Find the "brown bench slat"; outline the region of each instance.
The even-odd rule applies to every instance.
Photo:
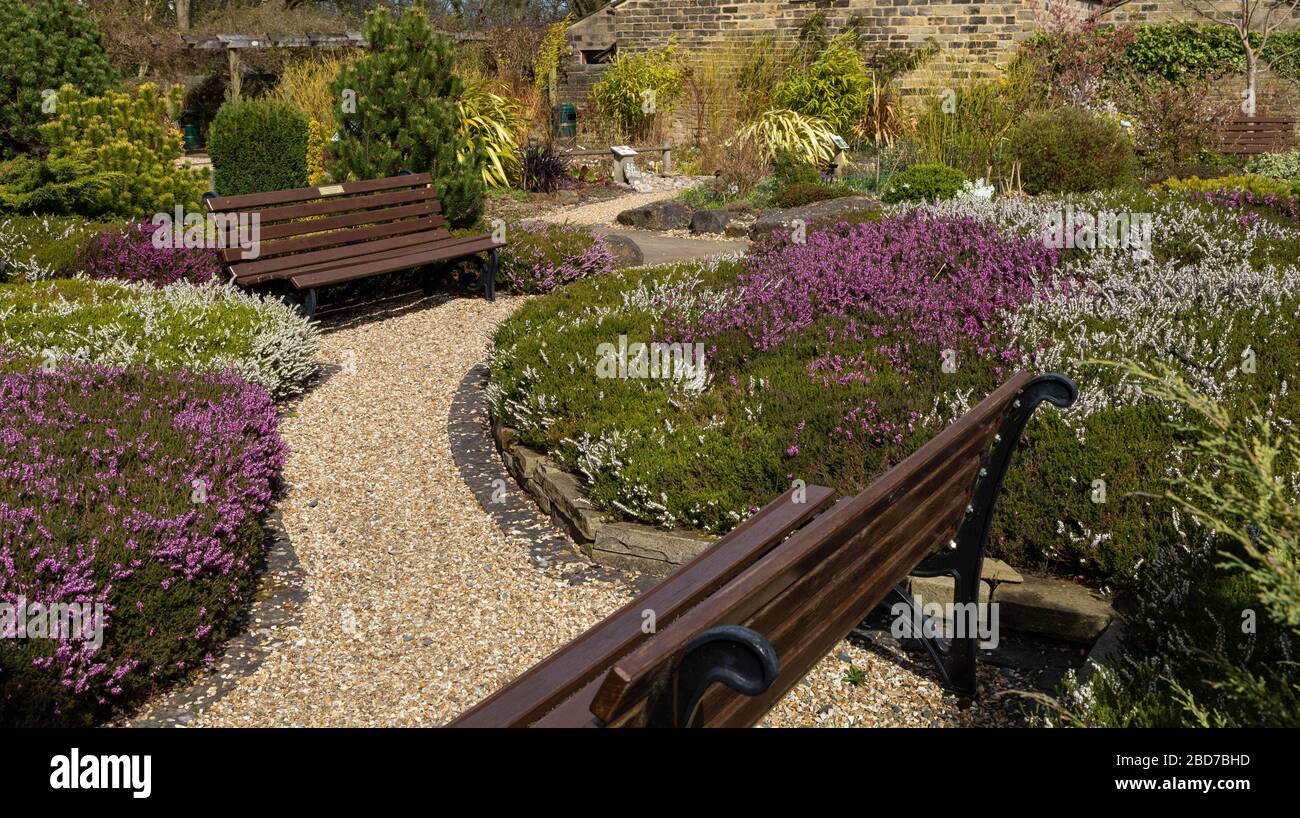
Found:
[[[314,232],[292,238],[265,240],[261,241],[257,260],[293,253],[417,232],[434,230],[444,225],[445,220],[439,215],[423,215],[418,218],[396,219],[375,224],[325,232]],[[223,250],[223,261],[232,264],[242,261],[238,255],[240,251],[236,248],[233,252]]]
[[[290,274],[289,280],[297,289],[311,289],[354,280],[388,272],[418,267],[444,260],[459,258],[485,251],[498,249],[503,246],[488,236],[471,242],[439,243],[410,254],[388,257],[386,252],[378,254],[379,258],[370,256],[376,260],[330,269],[300,274]]]
[[[689,642],[716,624],[741,624],[778,599],[793,583],[810,574],[823,577],[811,587],[829,587],[818,599],[830,594],[848,594],[835,610],[839,617],[865,615],[934,545],[939,533],[957,530],[974,487],[974,472],[1015,394],[1032,378],[1023,371],[993,392],[986,399],[851,500],[843,500],[735,580],[620,661],[606,675],[592,702],[592,712],[605,723],[622,724],[638,719],[650,691],[662,683]],[[797,653],[788,658],[777,649],[783,660],[780,676],[793,684],[807,671]],[[871,573],[874,582],[862,589],[862,577],[845,566],[879,566],[883,558],[886,570]],[[891,528],[902,514],[927,521],[920,533],[909,533],[905,527]],[[938,489],[919,503],[908,503],[905,498],[918,487],[933,486],[936,479],[943,480]],[[821,572],[837,570],[854,581],[841,586],[827,581]],[[856,542],[872,544],[870,552],[843,546],[851,537]],[[890,530],[905,538],[900,544],[886,536]],[[775,700],[763,697],[762,713]],[[815,641],[808,651],[820,650],[822,643]],[[879,555],[893,543],[891,554]],[[832,619],[835,630],[843,619]],[[789,687],[774,685],[782,694]],[[800,673],[790,680],[787,671]],[[962,466],[954,469],[954,456]],[[710,695],[727,696],[726,690]]]
[[[798,567],[788,573],[822,571],[833,562],[839,543],[852,536],[868,542],[887,526],[897,526],[907,515],[908,504],[917,496],[923,501],[954,479],[950,473],[938,470],[918,471],[905,475],[894,491],[880,499],[886,504],[883,510],[864,525],[863,518],[866,513],[854,507],[853,498],[844,498],[764,558],[772,559],[775,554],[789,550],[816,551],[810,556],[794,557],[794,562]],[[538,727],[561,726],[602,726],[602,721],[594,716],[591,709],[603,678],[580,691],[537,723]],[[982,441],[971,437],[953,456],[965,458],[968,463],[973,463],[982,449]],[[776,601],[765,603],[755,599],[755,610],[773,611]],[[782,646],[773,641],[781,658],[783,676],[788,666]],[[957,479],[971,480],[972,471],[967,468]],[[767,633],[760,622],[754,629]],[[702,604],[712,606],[715,602],[711,599]],[[816,585],[812,584],[812,594],[816,596]],[[753,611],[745,614],[747,620],[753,616]]]
[[[361,210],[369,210],[387,206],[434,200],[438,197],[432,188],[421,187],[352,197],[329,198],[307,203],[275,207],[256,211],[260,216],[261,224],[301,219],[305,217],[337,214]]]
[[[392,221],[433,217],[440,213],[441,208],[437,199],[415,204],[376,210],[360,211],[343,215],[283,222],[267,225],[259,224],[259,237],[264,246],[271,241],[341,232],[349,228],[363,228],[370,225],[383,224]],[[230,241],[232,248],[222,251],[222,260],[228,262],[239,261],[237,242]],[[231,230],[237,230],[237,225],[231,225]]]
[[[320,192],[322,188],[342,187],[342,193],[332,195],[341,196],[403,188],[427,186],[433,182],[431,173],[420,173],[377,179],[347,182],[340,185],[308,187],[209,198],[209,210],[227,212],[329,197]]]
[[[249,275],[235,279],[240,285],[253,285],[280,279],[291,279],[295,277],[349,268],[365,262],[411,256],[436,249],[465,247],[463,254],[467,255],[494,248],[483,242],[483,237],[452,237],[444,228],[440,227],[425,234],[421,243],[409,246],[374,252],[362,257],[347,257],[313,263],[271,272]]]
[[[448,235],[445,230],[438,230],[439,225],[429,225],[427,220],[391,223],[382,227],[387,229],[389,235],[380,234],[372,238],[360,236],[339,236],[331,243],[341,245],[290,253],[270,254],[251,261],[232,264],[229,270],[238,278],[299,268],[307,268],[318,262],[330,262],[428,243],[433,240]]]
[[[465,727],[525,726],[545,717],[554,707],[556,713],[573,709],[589,718],[588,703],[602,672],[646,638],[641,630],[643,609],[656,611],[656,625],[661,628],[717,590],[781,542],[789,534],[828,505],[834,493],[821,486],[807,486],[804,503],[793,503],[794,492],[790,490],[755,513],[717,542],[645,594],[632,601],[453,721],[450,726]]]
[[[934,547],[955,535],[962,518],[961,513],[970,496],[969,488],[979,460],[969,462],[958,478],[914,510],[912,514],[878,538],[864,531],[834,552],[836,557],[793,583],[781,598],[747,618],[745,624],[764,634],[782,659],[778,677],[768,690],[756,697],[740,696],[725,688],[715,688],[701,703],[701,725],[749,726],[757,722],[891,592]]]

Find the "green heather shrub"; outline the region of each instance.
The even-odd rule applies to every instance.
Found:
[[[781,189],[772,197],[773,204],[780,208],[791,208],[842,197],[852,195],[852,191],[818,182],[800,182]]]
[[[1194,389],[1176,373],[1162,366],[1154,373],[1130,366],[1127,371],[1145,385],[1147,396],[1160,403],[1170,429],[1199,460],[1215,464],[1212,470],[1177,473],[1161,491],[1183,514],[1193,547],[1165,547],[1141,571],[1116,654],[1085,684],[1068,677],[1063,687],[1063,701],[1046,716],[1050,724],[1118,727],[1288,727],[1300,723],[1300,665],[1294,660],[1300,629],[1300,490],[1288,476],[1300,460],[1300,439],[1288,419],[1269,416],[1257,406],[1236,411]]]
[[[1063,107],[1029,114],[1009,135],[1008,153],[1011,157],[1021,162],[1021,176],[1026,193],[1077,193],[1123,187],[1136,178],[1137,164],[1132,142],[1121,124],[1114,118],[1076,107]]]
[[[552,223],[526,222],[510,231],[508,244],[500,251],[498,277],[499,286],[504,290],[515,293],[546,293],[560,286],[580,279],[607,274],[614,269],[614,258],[606,242],[590,229]]]
[[[956,198],[916,207],[889,206],[875,231],[864,223],[855,241],[836,241],[856,228],[810,226],[803,245],[778,236],[753,247],[746,258],[623,271],[573,283],[527,303],[499,327],[490,356],[492,409],[521,439],[584,477],[592,501],[608,512],[651,524],[691,526],[721,534],[799,479],[855,492],[976,403],[1017,369],[1066,373],[1080,386],[1080,401],[1066,413],[1047,407],[1035,415],[1006,479],[991,532],[990,553],[1027,569],[1084,577],[1097,585],[1129,587],[1162,551],[1188,548],[1186,519],[1164,495],[1169,474],[1203,474],[1215,462],[1187,450],[1188,435],[1167,425],[1168,408],[1144,399],[1132,376],[1091,362],[1133,357],[1148,365],[1166,363],[1235,412],[1255,401],[1278,420],[1300,417],[1300,391],[1292,386],[1300,357],[1300,244],[1293,225],[1279,215],[1244,220],[1215,203],[1126,191],[1065,197]],[[704,337],[708,374],[700,381],[597,377],[598,345],[674,340],[703,317],[716,329]],[[1078,216],[1103,212],[1151,214],[1149,259],[1129,249],[1044,249],[1043,224],[1068,210]],[[991,351],[967,337],[935,341],[917,330],[972,298],[1000,299],[1024,289],[1028,277],[1037,294],[1013,305],[973,311],[932,326],[971,328],[1004,351]],[[1300,486],[1300,468],[1290,461],[1277,465],[1283,481]],[[957,372],[942,371],[943,348],[954,349]],[[1106,481],[1106,502],[1092,500],[1096,479]],[[992,278],[970,278],[970,266],[996,273]],[[909,218],[933,219],[919,228]]]
[[[674,46],[628,54],[620,53],[613,59],[592,88],[591,95],[597,114],[620,129],[631,139],[638,140],[647,136],[657,116],[671,112],[680,100],[684,89],[684,75]]]
[[[77,273],[77,259],[82,248],[101,231],[120,226],[116,223],[93,222],[77,217],[37,216],[0,216],[0,283],[15,280],[34,281]]]
[[[949,199],[960,193],[968,178],[960,171],[943,165],[929,164],[919,164],[908,168],[892,176],[884,186],[882,198],[886,203],[921,202]]]
[[[48,97],[64,85],[71,85],[83,94],[93,96],[101,94],[113,86],[115,78],[102,44],[102,36],[85,5],[67,0],[0,0],[0,76],[0,160],[38,149],[41,142],[37,126],[50,120],[55,112],[49,108],[56,100]]]
[[[223,196],[298,188],[308,186],[308,117],[290,103],[265,100],[252,100],[223,105],[209,127],[208,149],[213,165],[215,191]]]
[[[849,137],[865,116],[874,92],[874,80],[856,46],[856,36],[846,32],[833,38],[808,65],[794,68],[776,89],[773,100],[774,107],[790,109],[825,122],[839,135]]]
[[[263,298],[228,285],[177,283],[160,289],[147,282],[129,283],[76,278],[0,285],[0,345],[19,356],[14,365],[53,362],[69,357],[110,366],[147,365],[156,369],[184,368],[197,371],[235,370],[246,380],[262,387],[277,398],[297,393],[313,370],[319,332],[292,309],[274,298]]]
[[[114,190],[124,182],[122,173],[98,172],[81,158],[67,157],[52,159],[37,159],[23,154],[0,165],[0,212],[20,214],[77,215],[93,217],[102,214],[111,207]]]
[[[369,13],[364,28],[368,47],[363,55],[342,65],[331,87],[340,140],[330,144],[329,174],[337,182],[393,176],[403,171],[432,173],[445,216],[454,228],[475,224],[482,214],[485,189],[478,156],[468,136],[462,132],[458,105],[464,86],[455,73],[455,46],[446,36],[433,32],[423,11],[417,5],[396,18],[384,9]]]
[[[58,111],[56,119],[39,128],[49,148],[49,163],[67,160],[93,176],[112,177],[106,200],[93,213],[124,217],[148,217],[160,212],[171,213],[177,205],[196,210],[208,186],[207,173],[187,166],[176,166],[183,153],[182,137],[173,120],[181,108],[183,88],[175,85],[165,93],[152,83],[144,83],[132,94],[110,91],[98,97],[83,97],[71,86],[63,86],[57,94]]]
[[[1246,172],[1259,175],[1278,180],[1300,181],[1300,148],[1294,148],[1288,151],[1261,154],[1251,159],[1245,166]]]
[[[255,584],[255,570],[265,551],[262,520],[279,493],[286,449],[278,436],[276,407],[265,390],[242,381],[236,373],[155,372],[144,367],[121,369],[72,362],[10,370],[7,354],[0,350],[0,427],[6,430],[0,449],[0,505],[7,513],[0,530],[0,580],[4,601],[29,612],[26,638],[16,638],[12,610],[0,616],[0,725],[12,726],[86,726],[113,716],[206,664],[232,631]],[[62,634],[46,633],[48,618],[32,610],[71,603],[84,606]]]

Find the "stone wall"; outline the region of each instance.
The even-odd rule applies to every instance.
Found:
[[[940,47],[939,55],[926,66],[899,81],[904,94],[919,94],[973,77],[991,75],[1040,24],[1033,2],[978,2],[974,0],[616,0],[607,7],[573,25],[562,97],[584,111],[587,97],[603,66],[583,64],[584,53],[616,46],[623,53],[661,47],[673,42],[696,58],[715,58],[758,41],[771,41],[773,48],[791,48],[797,43],[799,28],[813,15],[824,10],[831,31],[839,31],[856,18],[867,42],[889,47],[918,47],[933,39]],[[1166,23],[1197,18],[1178,0],[1155,0],[1130,3],[1107,17],[1117,23]],[[1291,113],[1300,107],[1300,84],[1266,76],[1259,98],[1263,111]],[[690,131],[689,113],[679,112],[672,131],[679,136]],[[1221,83],[1223,95],[1232,97],[1245,82],[1228,78]],[[1096,6],[1081,0],[1073,4],[1082,11]]]

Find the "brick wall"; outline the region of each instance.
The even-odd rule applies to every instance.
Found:
[[[978,2],[974,0],[622,0],[573,25],[563,98],[584,108],[587,95],[603,68],[581,64],[581,51],[607,48],[616,44],[620,52],[632,52],[676,43],[684,51],[699,56],[722,53],[759,40],[770,40],[777,49],[794,47],[800,26],[820,10],[826,13],[831,31],[838,31],[856,17],[867,42],[894,47],[916,47],[932,39],[941,47],[938,56],[921,70],[899,80],[904,94],[917,94],[966,79],[991,74],[1038,25],[1032,2]],[[1140,22],[1166,23],[1197,18],[1178,0],[1153,0],[1131,3],[1107,17],[1117,23]],[[1300,85],[1270,76],[1263,82],[1259,101],[1266,110],[1292,112],[1300,108]],[[1245,82],[1227,77],[1221,84],[1222,93],[1232,97]],[[689,131],[689,122],[676,122],[674,132]],[[1096,7],[1080,0],[1074,5],[1081,10]]]

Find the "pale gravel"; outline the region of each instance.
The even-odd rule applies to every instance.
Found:
[[[438,725],[446,722],[621,605],[629,596],[624,585],[600,581],[572,585],[555,569],[539,570],[529,560],[527,543],[508,538],[482,510],[459,475],[449,450],[448,415],[453,396],[468,370],[482,359],[491,329],[524,302],[522,297],[501,297],[494,303],[464,297],[447,300],[426,299],[415,308],[328,332],[322,339],[321,363],[339,368],[286,413],[281,431],[292,452],[285,469],[291,489],[281,506],[285,525],[305,572],[308,597],[299,624],[285,628],[284,639],[252,674],[238,681],[233,691],[193,718],[192,726],[341,726]],[[768,725],[876,725],[1000,723],[999,706],[981,705],[965,712],[926,675],[873,650],[846,642],[837,647],[766,719]],[[872,681],[860,688],[845,684],[843,654],[865,670]]]
[[[617,215],[624,210],[640,207],[666,199],[674,198],[682,192],[677,189],[666,189],[642,194],[632,193],[597,202],[559,207],[534,218],[542,221],[556,223],[568,223],[587,226],[617,226],[616,219]]]

